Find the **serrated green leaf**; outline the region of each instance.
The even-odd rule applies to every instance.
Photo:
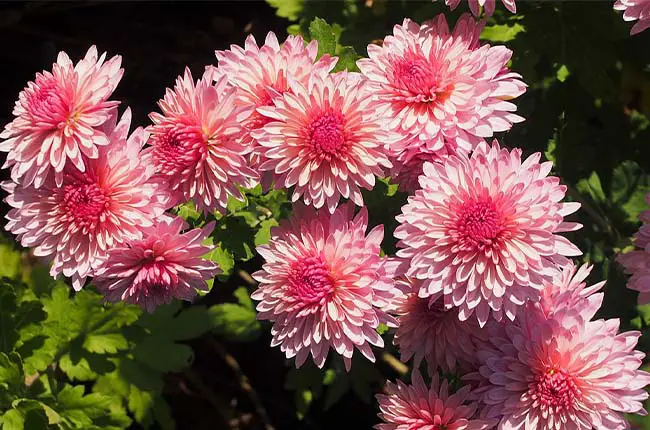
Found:
[[[3,430],[42,430],[48,428],[48,418],[42,404],[35,400],[21,399],[13,403],[12,409],[8,410],[0,418],[0,422]]]
[[[596,172],[592,172],[589,178],[580,180],[577,185],[577,189],[582,193],[587,194],[596,202],[606,202],[606,197],[599,177]]]
[[[316,40],[318,43],[318,58],[325,54],[336,55],[337,36],[332,27],[324,20],[320,18],[316,18],[309,24],[309,32],[311,40]]]
[[[212,317],[212,325],[216,333],[229,340],[236,341],[252,341],[260,335],[261,327],[257,320],[255,311],[248,307],[233,303],[216,304],[208,309]]]
[[[266,244],[269,242],[271,235],[271,228],[279,225],[278,221],[272,218],[271,219],[263,220],[259,225],[258,230],[255,236],[254,240],[255,246],[258,246]]]
[[[133,350],[133,355],[135,360],[145,364],[151,368],[160,372],[166,372],[179,371],[189,366],[193,359],[193,351],[189,346],[175,343],[167,338],[155,334],[145,338],[145,339],[137,344]]]
[[[298,19],[299,15],[303,9],[305,0],[266,0],[269,5],[276,9],[276,14],[280,17],[286,18],[290,20],[294,20]]]
[[[84,386],[77,386],[65,385],[56,398],[55,410],[63,420],[77,427],[87,428],[93,425],[93,419],[97,418],[109,413],[112,400],[111,398],[99,393],[84,394]]]
[[[221,246],[219,243],[214,249],[203,257],[217,263],[220,268],[222,272],[217,277],[220,281],[225,281],[232,275],[235,263],[233,254],[229,251]]]
[[[511,41],[515,39],[519,33],[525,31],[524,27],[518,23],[515,23],[511,25],[507,24],[497,25],[492,25],[484,27],[481,33],[481,39],[493,42],[498,42],[502,43]]]

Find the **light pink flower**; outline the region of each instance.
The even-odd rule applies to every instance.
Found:
[[[259,182],[259,175],[248,166],[246,156],[252,149],[241,142],[242,123],[252,112],[253,106],[245,107],[236,105],[236,89],[228,84],[227,78],[212,67],[208,67],[202,78],[194,82],[190,70],[186,69],[184,76],[177,78],[174,90],[168,89],[163,99],[158,102],[162,113],[150,113],[154,125],[149,127],[151,133],[150,146],[146,151],[146,156],[151,158],[159,174],[168,182],[177,203],[182,203],[192,199],[199,210],[206,212],[225,210],[229,196],[244,199],[237,187],[252,188]]]
[[[470,14],[463,15],[458,21],[453,31],[449,31],[445,18],[442,14],[420,25],[406,18],[403,25],[395,25],[393,33],[385,38],[382,46],[372,44],[368,46],[368,58],[359,60],[358,67],[370,81],[368,94],[373,95],[372,108],[383,118],[388,129],[399,133],[402,137],[398,142],[387,145],[389,153],[404,163],[417,153],[440,151],[445,145],[470,151],[480,142],[497,132],[509,130],[513,124],[524,120],[515,114],[516,106],[508,101],[524,93],[526,87],[518,74],[510,72],[506,65],[513,53],[504,46],[481,45],[479,39],[483,24],[475,21]]]
[[[211,233],[215,223],[209,223],[201,229],[194,229],[181,234],[185,220],[181,218],[161,217],[155,225],[143,229],[141,239],[130,240],[109,250],[104,263],[95,275],[93,282],[104,295],[107,301],[116,302],[121,301],[138,305],[152,313],[159,305],[171,302],[172,298],[190,301],[196,296],[197,290],[208,291],[206,282],[221,272],[214,262],[201,258],[214,247],[201,244]]]
[[[548,320],[541,312],[527,309],[514,323],[506,324],[505,337],[490,336],[491,345],[479,352],[479,359],[484,363],[479,373],[490,381],[490,385],[482,397],[489,418],[500,418],[499,430],[550,430],[565,429],[588,430],[620,430],[629,428],[623,413],[647,414],[641,403],[649,397],[644,387],[650,383],[650,374],[639,370],[645,354],[634,350],[641,332],[627,332],[618,334],[619,319],[586,321],[576,312],[567,312]]]
[[[99,155],[99,147],[107,145],[110,141],[100,127],[113,114],[119,102],[107,101],[122,77],[121,56],[116,56],[105,62],[105,53],[98,58],[97,49],[93,45],[82,59],[75,66],[65,52],[60,52],[51,72],[47,71],[36,74],[35,81],[28,83],[26,88],[21,92],[13,110],[14,120],[8,124],[0,135],[0,151],[9,152],[4,167],[12,166],[11,177],[14,182],[39,188],[43,185],[51,170],[55,171],[57,183],[61,184],[64,168],[70,163],[83,173],[85,168],[84,158],[96,159]]]
[[[275,107],[260,107],[257,111],[273,120],[251,134],[261,146],[262,162],[259,169],[274,172],[276,186],[288,188],[294,186],[292,201],[303,200],[305,204],[320,208],[326,205],[332,214],[341,197],[349,198],[360,207],[364,204],[360,188],[372,189],[375,184],[375,176],[384,176],[383,167],[392,167],[383,149],[383,143],[392,139],[392,135],[382,130],[380,119],[373,115],[369,105],[370,101],[366,79],[361,79],[360,75],[343,72],[321,78],[313,75],[307,88],[296,82],[291,83],[292,92],[285,92],[282,98],[275,99]]]
[[[309,77],[313,74],[325,77],[334,67],[338,59],[325,54],[317,60],[318,43],[315,39],[306,45],[301,36],[289,36],[281,46],[275,34],[269,31],[263,46],[258,46],[253,35],[247,37],[244,48],[232,44],[230,50],[215,51],[219,69],[227,76],[231,84],[238,88],[238,101],[245,106],[264,107],[272,107],[274,99],[291,90],[288,81],[299,82],[304,88],[308,86]],[[259,149],[250,133],[262,127],[272,120],[256,111],[243,122],[243,143],[254,148],[254,154]],[[256,155],[254,161],[259,161]]]
[[[627,287],[633,290],[640,292],[638,299],[639,304],[645,304],[650,303],[650,211],[645,211],[640,215],[640,219],[643,223],[639,230],[634,236],[636,249],[632,251],[618,256],[617,260],[625,269],[626,273],[632,275],[628,281]],[[646,197],[646,202],[650,205],[650,193]]]
[[[465,321],[474,313],[482,327],[491,313],[498,321],[504,313],[510,320],[514,319],[518,308],[528,300],[538,300],[545,281],[557,273],[556,264],[568,262],[564,256],[582,255],[578,248],[558,233],[580,229],[580,224],[563,222],[563,217],[579,209],[579,203],[561,203],[567,187],[560,185],[558,177],[547,176],[553,166],[551,162],[539,163],[540,153],[534,154],[522,162],[520,149],[502,150],[495,141],[491,147],[483,143],[469,157],[462,153],[447,157],[442,164],[424,163],[424,175],[420,177],[421,189],[411,196],[397,219],[400,223],[395,232],[395,238],[400,238],[398,256],[406,259],[406,275],[422,280],[419,297],[429,297],[432,304],[443,296],[445,308],[459,307],[459,319]]]
[[[634,35],[637,34],[644,30],[650,28],[650,0],[617,0],[614,5],[614,10],[624,11],[623,18],[626,21],[639,21],[632,27],[630,35]]]
[[[407,161],[401,161],[396,158],[391,159],[393,166],[390,172],[391,178],[391,182],[398,183],[400,191],[412,193],[420,187],[419,182],[419,178],[423,173],[423,167],[425,162],[433,162],[431,163],[441,162],[451,153],[447,146],[439,150],[432,152],[428,152],[424,151],[416,153]]]
[[[492,16],[494,12],[496,4],[496,0],[467,0],[470,9],[475,16],[480,16],[480,9],[482,6],[486,16]],[[516,0],[501,0],[505,7],[512,13],[516,13]],[[450,7],[451,10],[454,10],[461,2],[461,0],[445,0],[445,4]]]
[[[444,310],[442,298],[431,304],[428,299],[417,297],[418,285],[408,278],[403,278],[395,282],[396,286],[405,293],[395,298],[389,309],[390,313],[397,316],[399,325],[394,338],[394,343],[399,349],[402,361],[406,362],[412,358],[414,359],[414,368],[418,368],[423,360],[427,362],[430,376],[436,374],[439,367],[444,372],[452,373],[459,369],[465,372],[475,369],[477,365],[475,344],[477,340],[487,341],[486,332],[479,327],[476,320],[459,321],[457,309]]]
[[[257,307],[259,319],[274,321],[272,346],[280,345],[287,358],[296,357],[296,367],[301,366],[311,354],[316,365],[322,368],[331,347],[342,356],[348,369],[355,348],[371,361],[376,360],[370,346],[384,347],[383,340],[376,331],[380,321],[394,326],[396,321],[380,309],[388,305],[395,295],[393,279],[397,265],[389,259],[380,257],[380,245],[383,238],[383,226],[377,226],[366,236],[369,217],[365,208],[353,219],[353,206],[349,204],[338,207],[331,215],[325,211],[315,212],[312,208],[299,207],[292,218],[272,230],[270,243],[256,249],[266,262],[253,276],[261,284],[251,297],[260,302]]]
[[[430,388],[427,387],[420,373],[416,370],[412,374],[412,386],[398,380],[396,384],[388,382],[385,390],[387,394],[380,394],[376,396],[381,412],[378,416],[385,422],[374,426],[379,430],[406,430],[423,429],[434,430],[438,429],[459,430],[483,430],[491,427],[491,421],[476,418],[477,404],[469,402],[470,386],[464,386],[454,393],[450,395],[448,382],[444,379],[441,384],[437,373],[433,376]]]
[[[84,171],[79,171],[72,165],[63,170],[62,184],[59,188],[52,177],[48,178],[40,188],[27,187],[11,182],[4,182],[3,187],[9,194],[6,200],[13,209],[8,212],[6,229],[15,234],[23,247],[34,247],[34,254],[39,257],[48,256],[54,260],[50,273],[54,278],[61,273],[72,278],[74,289],[80,290],[87,276],[91,276],[98,267],[108,250],[127,240],[139,239],[142,235],[141,229],[153,225],[154,220],[165,211],[165,189],[152,179],[153,169],[141,160],[139,152],[149,136],[142,128],[137,128],[127,140],[132,114],[128,108],[116,126],[115,117],[107,122],[104,131],[108,137],[109,144],[98,148],[98,159],[86,159]]]

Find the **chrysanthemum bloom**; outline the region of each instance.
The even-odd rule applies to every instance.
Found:
[[[506,65],[513,53],[504,46],[481,45],[479,39],[483,24],[475,21],[470,14],[463,15],[458,21],[453,31],[449,31],[445,18],[442,14],[420,25],[408,19],[394,27],[394,34],[386,37],[382,46],[372,44],[368,46],[368,58],[356,62],[362,72],[370,81],[368,93],[374,97],[371,108],[384,118],[388,128],[400,134],[402,139],[387,146],[388,152],[406,162],[415,154],[422,152],[435,152],[448,145],[470,151],[480,142],[497,132],[509,130],[513,124],[524,120],[515,114],[516,106],[508,101],[524,93],[526,87],[518,74],[510,72]]]
[[[443,161],[445,157],[451,153],[447,146],[437,151],[431,152],[424,151],[413,154],[408,160],[403,162],[397,158],[390,159],[393,166],[390,170],[391,181],[399,184],[400,191],[412,193],[420,187],[419,182],[419,178],[423,173],[423,167],[425,162],[430,162],[434,163]]]
[[[496,0],[468,0],[469,7],[472,12],[475,16],[479,16],[480,12],[480,8],[482,7],[487,17],[493,15],[495,8],[496,4]],[[516,13],[516,4],[515,0],[501,0],[505,7],[512,13]],[[445,0],[445,4],[450,7],[451,10],[453,10],[460,4],[461,0]]]
[[[617,261],[624,267],[626,273],[632,275],[628,281],[627,287],[633,290],[640,292],[638,299],[639,304],[645,304],[650,303],[650,211],[644,211],[640,216],[641,221],[644,223],[635,235],[635,245],[637,249],[617,257]],[[650,203],[650,193],[646,197],[646,202]]]
[[[453,373],[458,369],[466,372],[475,369],[478,364],[476,360],[476,340],[487,340],[486,332],[479,327],[476,320],[464,321],[459,321],[457,309],[444,310],[442,298],[431,304],[428,299],[423,299],[417,296],[418,288],[409,278],[397,280],[396,284],[405,294],[396,298],[389,308],[391,313],[397,316],[399,325],[394,338],[394,343],[399,349],[402,361],[406,362],[412,358],[414,359],[414,367],[418,368],[423,360],[426,360],[430,375],[436,375],[438,368],[445,372]]]
[[[583,430],[622,430],[630,427],[625,420],[624,413],[646,414],[642,402],[649,397],[644,387],[650,383],[650,374],[639,370],[645,354],[634,350],[641,332],[629,332],[618,334],[619,319],[586,321],[576,312],[559,315],[547,320],[542,313],[528,308],[514,323],[506,324],[505,337],[490,336],[491,345],[479,352],[479,359],[484,363],[479,373],[489,379],[490,385],[481,400],[488,406],[488,418],[501,417],[498,429],[545,430],[570,429]]]
[[[151,147],[145,150],[147,157],[151,157],[160,175],[167,180],[177,203],[193,200],[199,210],[206,212],[215,210],[224,211],[229,197],[244,198],[237,187],[252,188],[258,183],[259,175],[249,167],[246,157],[251,148],[241,142],[242,123],[252,112],[253,106],[245,107],[236,104],[236,89],[228,84],[227,78],[213,68],[208,68],[202,77],[195,83],[188,68],[184,75],[177,78],[174,90],[168,89],[163,99],[159,103],[162,114],[154,112],[149,115],[155,125],[149,127]]]
[[[577,247],[557,233],[580,229],[580,224],[563,222],[563,217],[576,211],[580,205],[576,203],[560,203],[566,190],[557,177],[547,176],[553,166],[551,162],[539,163],[540,153],[534,154],[522,162],[520,149],[501,149],[496,140],[491,147],[483,143],[469,157],[462,153],[447,157],[442,164],[424,163],[424,175],[420,177],[421,189],[411,196],[397,219],[400,223],[395,232],[395,237],[401,239],[397,255],[408,261],[406,275],[422,280],[419,296],[434,302],[443,296],[445,308],[458,307],[460,320],[467,320],[474,312],[482,327],[491,313],[499,321],[504,314],[513,321],[519,307],[529,299],[537,301],[545,281],[557,273],[556,264],[568,262],[563,256],[582,255]]]
[[[34,254],[40,257],[49,256],[53,261],[50,273],[54,278],[61,273],[72,278],[74,289],[79,290],[83,285],[86,277],[93,274],[108,250],[127,240],[141,238],[141,229],[152,225],[154,221],[166,208],[162,195],[166,193],[159,184],[151,180],[154,170],[140,159],[139,152],[149,136],[139,127],[127,138],[132,115],[128,109],[115,127],[115,116],[104,129],[110,144],[98,148],[98,159],[86,159],[84,173],[71,165],[64,168],[61,188],[50,176],[38,189],[5,182],[2,187],[10,194],[5,201],[14,208],[7,215],[8,222],[6,229],[15,234],[23,247],[34,247]]]
[[[398,380],[396,384],[388,382],[385,389],[386,393],[376,395],[381,412],[377,415],[385,422],[374,426],[379,430],[446,429],[453,430],[480,430],[490,428],[492,422],[476,418],[477,404],[468,401],[470,386],[464,386],[454,393],[450,395],[448,383],[445,379],[440,384],[438,374],[434,375],[429,389],[419,372],[415,370],[412,374],[412,386]]]
[[[332,215],[324,211],[317,212],[310,208],[299,207],[292,218],[272,230],[270,243],[256,249],[266,262],[253,276],[261,284],[251,297],[260,302],[257,307],[259,319],[274,321],[272,346],[280,345],[287,358],[296,357],[296,367],[301,366],[311,354],[316,365],[322,368],[331,347],[342,356],[348,370],[355,347],[371,361],[375,360],[370,344],[383,348],[383,341],[376,331],[380,321],[395,327],[396,321],[380,309],[388,305],[396,293],[393,280],[398,264],[380,255],[380,244],[383,238],[383,226],[377,226],[366,236],[368,214],[365,208],[353,218],[353,204],[339,206]]]
[[[381,129],[382,120],[373,114],[366,81],[357,74],[349,74],[344,72],[322,78],[313,76],[307,88],[296,82],[291,83],[292,92],[285,92],[282,98],[275,99],[275,107],[259,107],[257,111],[273,120],[262,128],[251,133],[261,146],[262,162],[259,169],[274,172],[276,186],[288,188],[294,186],[292,201],[303,200],[305,204],[320,208],[326,204],[331,214],[339,203],[340,197],[348,198],[361,207],[363,202],[360,188],[372,189],[375,184],[375,176],[384,176],[383,167],[392,167],[383,149],[384,143],[394,139],[394,135]]]
[[[630,35],[634,35],[637,34],[644,30],[650,28],[650,0],[617,0],[614,5],[614,9],[621,11],[624,11],[623,18],[626,21],[639,21],[632,27]]]
[[[104,295],[107,301],[115,302],[122,301],[140,306],[152,313],[159,305],[171,302],[172,298],[190,301],[196,296],[197,290],[208,291],[206,282],[221,272],[215,263],[202,257],[214,247],[201,244],[211,233],[215,223],[210,223],[201,229],[194,229],[181,234],[185,220],[181,218],[161,217],[155,225],[143,229],[143,238],[130,241],[110,249],[104,263],[94,277],[93,282]]]
[[[247,37],[244,48],[232,44],[230,50],[216,51],[219,69],[227,76],[231,84],[238,88],[238,101],[244,105],[258,107],[273,107],[273,99],[291,90],[288,81],[292,80],[300,83],[306,87],[310,76],[314,73],[325,77],[334,67],[338,59],[325,54],[317,60],[318,43],[315,39],[305,46],[302,36],[289,36],[281,46],[275,34],[269,31],[263,46],[258,46],[253,35]],[[255,155],[257,146],[250,133],[272,120],[256,111],[243,122],[243,143],[254,148]],[[255,156],[254,161],[259,157]]]
[[[25,186],[41,187],[53,168],[57,182],[61,184],[64,168],[70,163],[83,173],[85,169],[84,158],[96,159],[99,155],[98,147],[107,145],[110,141],[100,127],[114,112],[118,102],[108,100],[122,77],[121,56],[116,56],[105,62],[105,53],[98,58],[97,49],[93,45],[75,66],[65,52],[60,52],[51,72],[45,71],[36,75],[35,81],[29,83],[21,93],[13,111],[15,118],[0,134],[0,151],[9,152],[4,167],[13,166],[11,173],[12,180]]]

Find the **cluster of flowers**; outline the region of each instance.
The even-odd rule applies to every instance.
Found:
[[[211,248],[203,244],[215,224],[188,231],[183,220],[165,211],[190,200],[205,213],[224,211],[229,197],[242,198],[240,189],[256,186],[293,189],[294,215],[272,231],[270,243],[256,249],[266,262],[253,276],[260,284],[252,296],[258,303],[259,318],[273,321],[273,343],[299,366],[310,357],[322,368],[331,348],[342,356],[348,370],[355,349],[374,362],[372,346],[384,346],[376,328],[382,323],[397,330],[395,337],[404,361],[426,362],[433,381],[428,388],[418,370],[413,373],[413,386],[388,384],[387,394],[378,396],[385,428],[536,428],[625,429],[624,413],[642,413],[650,375],[639,370],[644,354],[634,350],[639,333],[618,333],[618,320],[592,320],[602,301],[601,285],[584,286],[589,267],[576,269],[570,259],[581,251],[559,233],[577,230],[582,226],[563,220],[580,206],[562,202],[566,191],[537,153],[523,160],[519,149],[508,150],[485,140],[523,120],[510,101],[525,92],[525,84],[505,66],[513,53],[503,46],[482,45],[478,39],[483,25],[465,13],[451,31],[443,15],[419,25],[407,19],[357,63],[361,73],[332,71],[338,59],[325,55],[317,59],[317,44],[292,35],[282,45],[271,32],[261,47],[249,36],[244,46],[217,52],[218,66],[208,66],[198,81],[187,70],[159,103],[161,112],[149,115],[154,125],[129,133],[131,118],[128,108],[118,121],[117,102],[109,100],[122,75],[119,56],[106,61],[93,47],[76,65],[62,52],[52,70],[38,75],[19,96],[12,121],[0,136],[12,179],[2,184],[11,207],[6,228],[37,255],[52,260],[51,276],[71,276],[75,290],[82,288],[88,276],[109,301],[127,301],[151,310],[175,297],[189,301],[220,269],[202,256]],[[361,189],[372,189],[377,177],[391,176],[410,196],[399,217],[397,256],[381,256],[382,225],[369,231]],[[450,396],[448,384],[438,379],[438,371],[458,373],[466,385]]]

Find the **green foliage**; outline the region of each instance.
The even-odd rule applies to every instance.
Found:
[[[209,310],[210,316],[212,320],[212,326],[215,332],[225,339],[233,341],[251,341],[258,337],[261,331],[260,325],[256,318],[254,306],[245,287],[240,287],[233,293],[238,303],[225,303],[212,306]]]

